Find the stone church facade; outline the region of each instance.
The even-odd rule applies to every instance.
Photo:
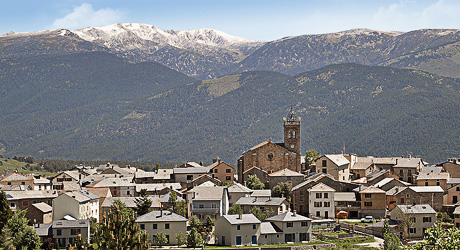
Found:
[[[284,143],[275,143],[270,140],[260,143],[244,153],[240,157],[237,164],[238,172],[238,180],[241,184],[243,181],[243,173],[248,170],[254,167],[257,167],[265,171],[269,174],[287,168],[293,171],[300,172],[301,170],[300,131],[300,118],[296,115],[291,106],[291,110],[287,118],[284,118]]]

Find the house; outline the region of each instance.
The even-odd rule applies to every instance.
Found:
[[[290,183],[292,188],[293,187],[304,181],[304,175],[298,172],[293,171],[287,168],[276,172],[269,174],[269,188],[272,189],[279,183]]]
[[[198,167],[176,168],[173,169],[174,181],[182,184],[190,183],[196,178],[204,174],[208,174],[209,172],[209,168],[200,166],[201,167]]]
[[[133,167],[128,166],[124,168],[121,168],[117,166],[113,165],[110,166],[112,167],[107,168],[100,173],[103,174],[116,174],[120,176],[121,177],[132,177],[134,176],[136,172],[144,172],[142,171],[144,170]]]
[[[222,161],[219,159],[215,159],[211,165],[207,166],[210,170],[210,173],[212,177],[217,179],[221,181],[222,182],[233,182],[234,180],[234,168],[226,163]]]
[[[65,218],[65,216],[70,216],[78,220],[82,220],[91,218],[95,218],[99,222],[99,201],[100,197],[85,190],[81,190],[79,191],[69,192],[62,194],[53,200],[53,220],[59,220]]]
[[[15,172],[11,173],[12,174],[7,175],[0,180],[0,185],[18,185],[29,186],[34,187],[34,178],[31,176],[25,176]]]
[[[174,190],[181,190],[181,186],[182,187],[180,183],[159,183],[141,184],[137,184],[136,182],[135,187],[135,192],[136,190],[135,196],[138,197],[142,189],[144,189],[147,191],[148,195],[157,195],[162,192],[161,191],[165,189]]]
[[[285,243],[292,242],[299,242],[310,241],[311,237],[312,227],[312,219],[297,214],[295,210],[292,212],[286,212],[266,219],[266,221],[274,224],[277,228],[281,229]]]
[[[359,218],[359,213],[361,210],[361,202],[359,193],[353,192],[335,192],[334,194],[334,198],[335,214],[337,218],[337,213],[343,211],[347,212],[348,217],[346,218]]]
[[[41,191],[29,190],[25,191],[5,191],[8,201],[12,210],[14,211],[18,209],[23,210],[29,208],[32,204],[39,203],[43,202],[49,205],[52,205],[52,200],[58,196],[57,192],[52,190]]]
[[[415,180],[414,176],[421,170],[424,165],[422,159],[420,158],[416,158],[411,157],[407,158],[400,158],[396,159],[396,163],[392,168],[392,172],[400,177],[398,179],[409,183],[414,184],[416,183]]]
[[[29,220],[29,224],[48,224],[52,222],[52,206],[48,205],[47,203],[41,202],[40,203],[36,203],[31,205],[27,210],[25,217]]]
[[[152,211],[148,213],[138,217],[135,221],[136,224],[138,224],[141,230],[145,230],[148,233],[150,242],[153,242],[154,238],[158,233],[163,232],[166,236],[168,242],[167,244],[173,245],[177,245],[177,240],[175,236],[176,234],[181,233],[185,236],[187,233],[187,223],[188,219],[182,216],[177,214],[170,211],[165,211],[162,210],[158,211]]]
[[[361,211],[362,217],[371,215],[375,218],[381,218],[385,217],[386,209],[386,192],[380,189],[373,186],[369,186],[359,192],[361,196]]]
[[[86,188],[87,191],[95,195],[100,197],[99,200],[99,218],[102,218],[103,214],[102,204],[103,204],[106,198],[111,198],[112,196],[110,190],[111,189],[107,187],[103,187],[101,188]]]
[[[52,185],[50,180],[46,178],[44,178],[40,176],[36,176],[35,178],[34,176],[34,180],[33,184],[34,190],[50,190],[52,189]]]
[[[457,204],[455,203],[459,202],[460,192],[460,184],[458,184],[449,188],[448,188],[447,192],[445,192],[443,199],[443,205],[451,206]]]
[[[284,120],[284,143],[275,143],[270,140],[265,141],[253,147],[241,155],[237,161],[238,175],[238,180],[241,184],[244,181],[243,174],[252,167],[256,167],[267,172],[268,174],[287,168],[296,172],[301,172],[301,152],[300,147],[301,145],[300,120],[291,106],[291,109],[288,115]]]
[[[54,220],[52,224],[53,238],[54,248],[66,248],[68,244],[75,244],[75,240],[77,239],[78,235],[81,235],[82,240],[89,243],[90,239],[90,223],[88,219],[83,220]]]
[[[447,182],[450,178],[450,174],[445,172],[438,172],[440,173],[432,172],[419,172],[417,178],[416,177],[417,186],[439,186],[445,191],[447,191]]]
[[[391,212],[390,218],[399,222],[400,228],[403,233],[403,237],[407,239],[422,239],[425,235],[425,230],[429,228],[433,227],[436,221],[436,212],[430,205],[426,204],[419,205],[397,205]]]
[[[383,190],[386,191],[387,191],[396,186],[400,186],[401,187],[405,186],[409,186],[410,184],[399,180],[394,178],[384,178],[384,179],[374,184],[373,186]]]
[[[254,207],[258,207],[260,208],[262,212],[271,210],[275,215],[278,214],[285,213],[289,208],[289,202],[285,199],[287,198],[271,197],[259,197],[255,196],[257,197],[243,197],[239,199],[236,203],[236,204],[240,205],[244,212],[247,213]]]
[[[264,189],[260,190],[253,190],[251,194],[248,196],[253,197],[263,197],[267,198],[271,197],[271,190],[269,189]]]
[[[234,203],[235,203],[242,197],[250,196],[253,191],[245,186],[239,183],[233,183],[235,184],[229,187],[228,186],[229,200],[229,206],[232,207]],[[271,194],[267,196],[269,197],[272,195]]]
[[[422,186],[410,186],[409,188],[416,192],[419,195],[416,204],[428,204],[434,209],[437,211],[441,211],[442,207],[443,197],[444,190],[441,187],[437,186],[428,186],[430,187]]]
[[[320,217],[328,219],[329,218],[335,218],[335,206],[334,199],[335,189],[332,188],[322,183],[320,183],[307,190],[309,193],[309,211],[313,216]]]
[[[218,218],[215,223],[215,238],[218,245],[236,246],[251,245],[256,245],[260,244],[259,239],[261,232],[261,222],[252,214],[239,214],[235,215],[224,215]]]
[[[207,182],[211,182],[213,186],[214,185],[217,185],[215,186],[221,185],[222,182],[220,180],[213,177],[209,174],[203,174],[199,176],[191,181],[191,185],[187,185],[188,187],[199,186],[204,183]]]
[[[432,187],[418,186],[400,187],[396,186],[386,192],[387,205],[389,210],[391,210],[397,205],[425,204],[430,204],[432,208],[440,212],[442,208],[442,198],[444,192],[441,187]]]
[[[52,244],[53,238],[52,229],[52,225],[51,223],[47,223],[45,224],[35,224],[34,223],[33,228],[37,234],[40,238],[42,243],[41,249],[52,249],[52,246],[49,245]]]
[[[186,192],[187,198],[188,217],[195,215],[202,221],[204,221],[208,215],[211,219],[216,219],[223,215],[227,214],[229,207],[229,202],[228,191],[226,186],[213,186],[209,187],[205,186],[197,186],[192,189]]]
[[[132,178],[130,177],[124,177],[122,178],[109,178],[103,179],[92,184],[87,186],[88,187],[97,188],[106,187],[110,188],[111,193],[113,197],[134,197],[136,194],[136,184],[132,182]]]
[[[438,166],[442,167],[445,171],[446,172],[450,173],[452,179],[453,178],[460,178],[460,159],[456,158],[451,158],[447,160],[447,161],[437,165]]]
[[[349,170],[350,161],[342,154],[328,154],[320,157],[316,160],[317,171],[322,173],[331,175],[335,180],[350,182],[350,168]]]
[[[403,158],[401,157],[374,157],[373,160],[373,162],[377,169],[382,170],[391,170],[391,169],[396,163],[397,159]]]
[[[163,183],[172,182],[173,178],[173,169],[158,169],[157,171],[153,172],[139,171],[134,173],[134,182],[137,184],[159,183]]]
[[[250,175],[254,175],[266,186],[264,187],[268,187],[269,176],[268,175],[267,171],[261,169],[257,167],[253,167],[248,169],[244,172],[243,173],[242,178],[244,178],[240,182],[246,185],[247,180]]]
[[[107,213],[110,209],[112,205],[114,205],[116,200],[117,200],[125,204],[127,208],[135,209],[137,207],[135,202],[138,197],[109,197],[104,200],[104,201],[102,205],[102,212],[103,214]],[[160,210],[161,206],[160,199],[158,196],[149,196],[148,198],[152,201],[151,210]]]
[[[359,179],[368,175],[378,169],[375,165],[373,161],[374,157],[356,157],[356,162],[350,166],[350,174],[352,175],[352,179],[355,180],[355,179]]]
[[[64,188],[64,182],[73,183],[75,183],[79,185],[79,182],[82,176],[81,175],[79,172],[80,171],[65,171],[57,175],[51,180],[53,189],[58,190],[67,190],[65,189]]]

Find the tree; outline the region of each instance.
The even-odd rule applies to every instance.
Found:
[[[233,205],[233,206],[229,208],[228,213],[229,215],[236,214],[242,214],[243,212],[243,210],[239,204],[237,204]]]
[[[210,216],[207,216],[206,219],[205,228],[205,232],[208,233],[212,232],[212,229],[215,223],[214,224],[214,220],[212,220]]]
[[[194,247],[200,246],[203,244],[203,240],[202,236],[198,231],[196,228],[192,227],[192,228],[187,236],[187,247],[196,248]]]
[[[8,220],[12,215],[13,213],[9,206],[5,191],[1,191],[0,194],[0,231],[1,233],[3,229]]]
[[[151,209],[152,202],[153,201],[148,198],[148,194],[146,189],[141,189],[140,194],[139,193],[140,198],[136,198],[135,200],[136,206],[136,211],[138,216],[140,216],[149,213]]]
[[[426,249],[441,250],[452,250],[460,248],[460,228],[453,227],[447,230],[444,230],[441,225],[436,225],[426,230],[426,236],[423,241],[414,245],[409,246],[405,246],[405,249],[409,249],[422,250]]]
[[[265,188],[265,186],[260,180],[257,176],[258,175],[249,175],[246,182],[246,186],[251,189],[254,190],[261,190]]]
[[[159,246],[160,247],[164,245],[168,244],[168,240],[165,234],[163,233],[165,232],[161,232],[159,233],[153,237],[153,243],[155,246]]]
[[[291,192],[292,186],[292,184],[290,183],[279,182],[272,190],[272,196],[277,197],[284,197],[289,200],[291,198],[292,190]]]
[[[401,248],[401,244],[402,245],[398,236],[394,234],[390,233],[390,229],[389,225],[388,220],[384,220],[384,225],[382,229],[382,233],[384,237],[384,242],[383,246],[384,250],[396,250]]]
[[[198,228],[201,224],[201,223],[197,216],[195,215],[194,215],[190,217],[189,220],[189,224],[191,228]]]
[[[26,210],[18,210],[9,218],[2,232],[2,247],[5,249],[24,249],[29,250],[40,249],[41,243],[40,237],[37,234],[32,228],[28,226],[29,220],[25,218]]]
[[[268,209],[263,212],[261,210],[259,207],[255,207],[255,206],[251,208],[249,212],[251,213],[258,219],[262,222],[266,220],[265,219],[270,217],[273,216],[273,211],[270,209]]]
[[[187,205],[185,201],[183,200],[176,202],[175,210],[174,211],[175,213],[180,215],[184,217],[188,216],[187,215]]]
[[[307,151],[305,157],[305,163],[308,170],[312,164],[312,163],[316,161],[319,155],[315,150],[311,149]]]
[[[170,211],[175,211],[175,209],[177,201],[177,193],[175,191],[171,191],[170,194],[170,196],[168,202],[168,207],[172,210]]]
[[[94,242],[97,244],[99,250],[118,249],[130,249],[143,250],[149,249],[148,235],[145,231],[141,230],[135,222],[134,211],[126,207],[124,203],[118,200],[117,199],[111,207],[108,213],[103,216],[96,230]]]
[[[178,246],[182,246],[182,245],[186,244],[186,236],[181,232],[177,233],[176,232],[175,236]]]

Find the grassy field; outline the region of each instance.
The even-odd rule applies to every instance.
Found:
[[[223,246],[219,246],[207,245],[206,248],[217,249],[236,248],[251,248],[270,247],[282,247],[293,246],[312,245],[316,245],[327,244],[327,243],[320,241],[310,241],[312,242],[304,243],[295,243],[289,244],[285,243],[275,244],[265,245],[249,246],[233,247]]]
[[[0,166],[0,172],[3,173],[7,173],[12,172],[17,170],[20,173],[24,174],[33,173],[48,177],[52,177],[56,175],[56,173],[49,172],[47,171],[43,171],[39,166],[38,168],[37,163],[28,164],[31,166],[25,166],[29,163],[22,162],[16,161],[18,160],[10,159],[0,158],[1,165]]]

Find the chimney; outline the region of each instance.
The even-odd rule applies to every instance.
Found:
[[[395,165],[399,164],[398,163],[398,159],[396,159],[396,164]]]
[[[238,215],[237,219],[242,219],[242,214],[241,211]]]
[[[296,210],[293,210],[293,212],[292,216],[295,217],[296,215]]]
[[[217,158],[213,158],[212,162],[213,160],[213,163],[217,162]]]
[[[160,216],[161,218],[163,214],[163,210],[160,206]]]

